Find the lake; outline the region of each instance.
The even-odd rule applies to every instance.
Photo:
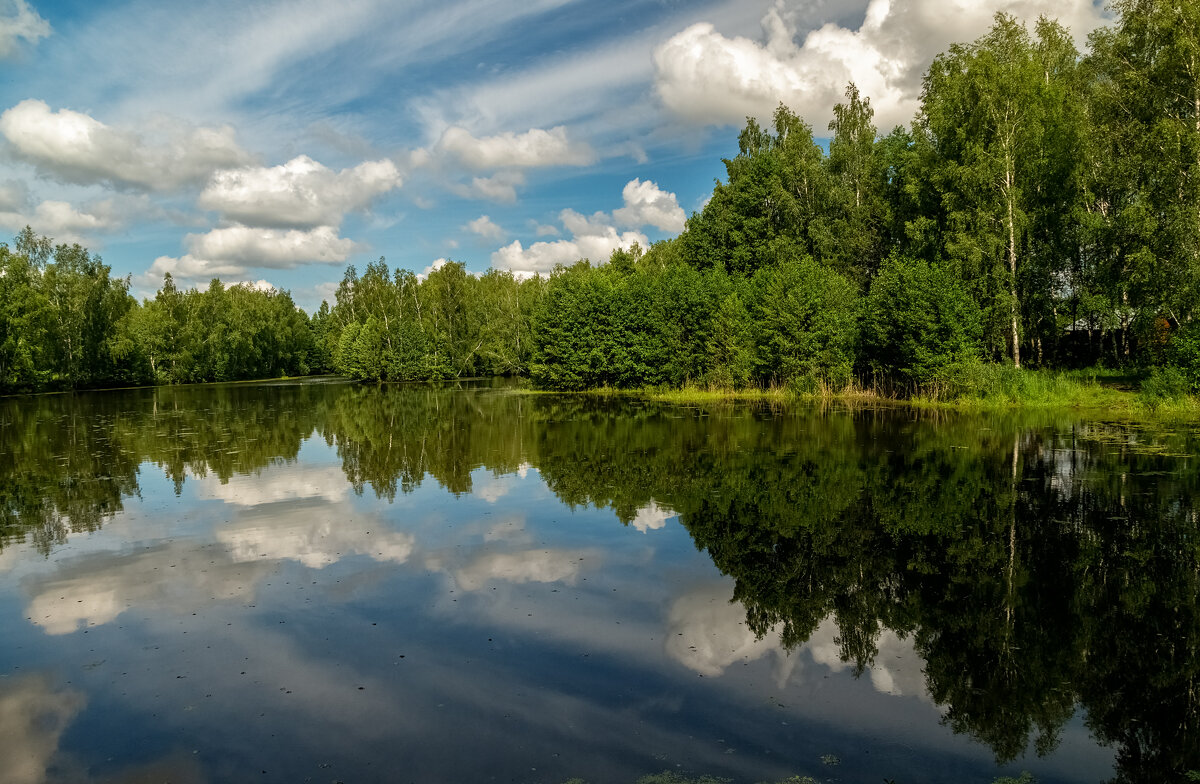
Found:
[[[750,783],[806,776],[820,782],[985,782],[1029,772],[1039,782],[1176,781],[1200,766],[1200,441],[1198,428],[1149,429],[1061,416],[990,417],[871,408],[686,407],[601,398],[523,393],[507,383],[374,387],[324,380],[0,398],[0,782],[568,782],[682,781],[708,775]]]

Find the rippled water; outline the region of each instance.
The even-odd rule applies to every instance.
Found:
[[[521,393],[503,385],[364,387],[332,382],[174,388],[0,399],[0,782],[440,781],[627,782],[665,771],[754,782],[802,775],[821,781],[990,781],[1029,770],[1040,782],[1167,781],[1200,767],[1199,479],[1196,431],[1151,432],[1114,424],[959,417],[923,418],[904,412],[688,408]]]

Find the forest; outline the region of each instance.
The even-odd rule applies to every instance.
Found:
[[[325,372],[383,381],[519,374],[552,389],[694,385],[713,388],[782,387],[798,391],[839,390],[852,386],[908,393],[976,377],[981,368],[1120,368],[1173,395],[1200,392],[1200,5],[1153,0],[1117,0],[1113,25],[1094,31],[1082,53],[1064,26],[1043,18],[1031,28],[999,13],[987,35],[939,54],[924,76],[919,109],[909,128],[876,129],[870,100],[851,83],[822,135],[782,104],[767,127],[749,118],[710,198],[677,237],[521,280],[496,269],[477,276],[453,261],[423,277],[380,261],[346,272],[334,300],[308,316],[284,292],[213,282],[207,289],[179,291],[168,275],[156,297],[138,303],[99,257],[76,245],[57,245],[27,229],[0,251],[0,392],[289,376]]]

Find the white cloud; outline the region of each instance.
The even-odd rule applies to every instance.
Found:
[[[9,680],[7,674],[0,688],[0,780],[13,784],[42,784],[49,779],[48,773],[59,746],[61,735],[85,706],[86,699],[83,693],[73,689],[55,689],[42,675],[24,675]]]
[[[525,176],[519,172],[510,171],[498,173],[491,177],[474,177],[470,185],[459,185],[452,188],[457,194],[466,198],[486,200],[501,204],[511,204],[517,201],[516,187],[525,185]]]
[[[646,533],[650,530],[657,530],[665,527],[667,520],[677,516],[676,512],[667,507],[658,505],[654,500],[638,510],[630,525],[642,533]]]
[[[118,195],[77,206],[62,200],[45,200],[32,207],[27,190],[17,182],[17,188],[10,184],[0,184],[0,227],[16,231],[28,225],[37,233],[51,238],[57,243],[94,245],[96,235],[114,232],[136,219],[165,214],[161,209],[153,205],[145,195],[134,196]]]
[[[133,554],[98,554],[68,565],[53,577],[32,582],[33,594],[27,611],[31,621],[50,635],[70,634],[83,627],[108,624],[134,606],[174,612],[188,612],[215,602],[252,596],[259,578],[274,568],[263,559],[250,564],[234,562],[223,554],[216,558],[188,545],[172,543]]]
[[[339,236],[332,226],[319,226],[310,230],[280,230],[234,226],[212,230],[205,234],[188,234],[184,240],[189,251],[181,258],[163,256],[156,258],[147,273],[156,280],[169,271],[176,279],[193,282],[206,281],[214,277],[241,277],[251,268],[291,269],[304,264],[342,264],[357,247],[356,242]]]
[[[607,262],[614,250],[630,248],[635,243],[646,249],[650,244],[646,235],[638,231],[619,231],[614,224],[614,217],[600,211],[587,216],[571,209],[563,209],[558,218],[571,238],[551,241],[537,241],[526,247],[518,239],[491,254],[491,266],[497,269],[510,271],[519,277],[550,273],[558,265],[569,265],[585,258],[596,264]],[[655,209],[662,213],[653,215],[656,219],[669,214],[663,207],[665,196],[674,199],[673,194],[665,194],[653,184],[635,180],[625,186],[625,207],[617,210],[626,221],[643,219]],[[549,233],[539,227],[538,236]]]
[[[286,471],[265,471],[255,475],[236,476],[223,483],[212,474],[197,481],[193,486],[197,498],[218,500],[242,507],[250,507],[283,501],[303,499],[321,499],[329,503],[334,503],[344,500],[350,491],[344,472],[335,467],[302,468],[291,467]]]
[[[246,271],[244,265],[198,258],[189,254],[179,257],[160,256],[156,258],[149,269],[142,275],[134,278],[139,290],[154,291],[160,287],[166,274],[171,274],[177,285],[185,286],[203,283],[215,278],[232,279],[244,276]]]
[[[526,168],[556,166],[586,166],[596,161],[596,155],[588,144],[569,140],[565,126],[558,126],[548,130],[533,128],[521,135],[508,132],[478,139],[462,127],[452,126],[444,132],[436,146],[439,152],[450,155],[468,167],[481,170],[509,168]]]
[[[28,188],[23,182],[15,180],[0,182],[0,212],[21,212],[29,205],[29,193]]]
[[[557,227],[550,225],[538,224],[535,220],[534,225],[536,236],[558,236],[561,232]]]
[[[391,160],[367,161],[355,167],[335,172],[303,154],[280,166],[233,169],[217,172],[199,197],[199,205],[203,208],[217,210],[228,218],[247,225],[294,228],[340,225],[345,212],[364,208],[375,198],[401,185],[401,175]]]
[[[431,273],[441,268],[450,261],[443,257],[441,257],[432,262],[429,266],[425,267],[423,271],[415,276],[421,281],[426,280]]]
[[[309,568],[320,569],[350,555],[365,555],[376,561],[404,564],[415,550],[415,539],[411,534],[379,529],[379,523],[347,519],[340,508],[328,505],[302,507],[286,515],[275,513],[253,514],[217,532],[217,540],[225,546],[234,561],[256,563],[265,558],[293,560]]]
[[[571,239],[535,242],[526,249],[518,239],[491,254],[491,263],[494,268],[513,272],[516,276],[526,276],[549,273],[559,264],[568,265],[586,258],[594,263],[605,263],[615,249],[631,247],[635,242],[644,248],[649,245],[649,239],[643,234],[631,231],[619,232],[612,226],[595,227],[589,226],[586,234],[576,235]],[[581,219],[586,226],[588,219],[570,210],[564,210],[564,215],[571,213]]]
[[[51,28],[48,22],[29,6],[26,0],[9,0],[0,7],[0,58],[10,57],[16,50],[19,38],[33,44],[50,34]]]
[[[484,214],[469,222],[463,227],[467,230],[481,237],[491,239],[502,239],[506,233],[504,229],[492,221],[488,215]]]
[[[863,95],[871,99],[877,126],[884,131],[910,120],[917,108],[923,74],[934,56],[953,42],[973,41],[987,31],[996,12],[1003,11],[1032,22],[1041,14],[1061,20],[1082,44],[1089,32],[1106,21],[1101,7],[1090,0],[960,0],[950,3],[934,0],[870,0],[862,25],[855,31],[830,23],[808,33],[800,45],[796,41],[798,32],[787,5],[778,1],[762,20],[764,43],[741,36],[725,37],[711,23],[697,23],[674,35],[654,51],[656,92],[666,107],[685,119],[702,124],[741,124],[747,115],[767,119],[781,101],[820,130],[824,130],[848,82],[854,81]]]
[[[200,258],[237,262],[246,266],[285,269],[308,263],[334,264],[344,262],[356,247],[354,241],[338,236],[337,230],[330,226],[319,226],[310,230],[277,230],[236,226],[216,229],[201,235],[189,234],[186,239],[191,254]]]
[[[497,580],[519,584],[534,582],[574,584],[580,575],[584,558],[595,554],[584,550],[547,549],[502,553],[490,553],[479,556],[463,567],[452,572],[456,585],[464,591],[476,591]]]
[[[678,204],[675,193],[662,191],[656,183],[635,178],[626,184],[623,189],[624,206],[614,211],[613,217],[618,225],[633,228],[650,225],[668,233],[677,234],[685,228],[686,215]]]
[[[159,123],[155,139],[148,139],[134,132],[110,127],[85,114],[66,109],[54,111],[43,101],[30,99],[22,102],[0,114],[0,130],[18,157],[31,163],[42,173],[66,182],[80,184],[108,183],[115,186],[154,190],[165,190],[205,180],[217,169],[240,166],[249,162],[249,156],[236,144],[232,127],[195,127],[172,123]]]
[[[12,230],[19,230],[28,224],[37,233],[65,243],[78,242],[88,233],[110,229],[114,226],[107,218],[78,210],[68,203],[61,201],[42,201],[31,211],[9,211],[0,209],[0,226]]]

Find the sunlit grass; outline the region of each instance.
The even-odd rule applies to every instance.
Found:
[[[735,388],[691,383],[680,387],[654,386],[634,388],[603,387],[584,391],[587,395],[641,399],[680,405],[709,405],[738,402],[793,403],[835,403],[848,406],[895,405],[920,409],[986,413],[1023,410],[1068,411],[1125,419],[1168,421],[1200,421],[1200,398],[1167,383],[1144,379],[1127,372],[1099,368],[1067,371],[1018,369],[1007,365],[976,363],[951,369],[935,382],[909,389],[882,386],[870,387],[856,383],[837,389],[819,381],[804,385]]]

